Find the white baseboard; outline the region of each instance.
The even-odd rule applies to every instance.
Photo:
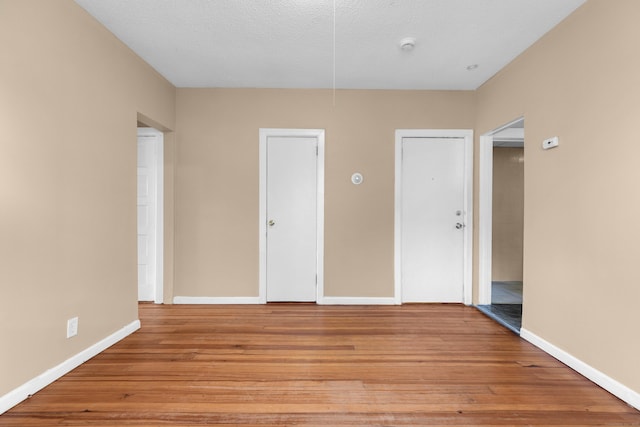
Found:
[[[198,297],[176,296],[173,300],[174,304],[259,304],[267,303],[259,297]],[[368,297],[322,297],[316,303],[320,305],[393,305],[397,303],[393,297],[388,298]]]
[[[43,373],[24,384],[9,392],[0,398],[0,415],[11,408],[37,392],[109,347],[126,337],[140,328],[140,321],[136,320],[102,340]]]
[[[325,296],[318,300],[317,304],[324,305],[396,305],[397,303],[394,297],[327,297]]]
[[[608,391],[635,408],[640,410],[640,394],[577,358],[552,344],[533,333],[523,328],[520,332],[521,337],[573,369],[601,387]]]
[[[180,296],[176,296],[173,300],[173,304],[256,304],[265,303],[258,297],[198,297]]]

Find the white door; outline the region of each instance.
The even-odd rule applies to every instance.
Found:
[[[318,173],[318,136],[284,136],[272,135],[263,137],[265,156],[265,211],[261,217],[265,220],[266,248],[265,272],[266,288],[266,301],[290,301],[303,302],[316,301],[317,292],[318,260],[318,196],[319,192]]]
[[[162,302],[161,290],[162,276],[161,267],[161,252],[158,248],[162,242],[161,227],[162,223],[161,210],[161,167],[160,163],[161,155],[161,133],[152,129],[139,129],[137,147],[138,152],[137,159],[137,198],[138,286],[138,301],[149,301]]]
[[[401,252],[402,302],[463,302],[464,260],[465,195],[464,191],[465,173],[465,138],[444,138],[404,137],[401,142]]]

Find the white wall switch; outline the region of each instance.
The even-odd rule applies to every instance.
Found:
[[[546,150],[547,149],[553,148],[558,146],[559,144],[559,139],[556,135],[556,137],[554,137],[544,140],[542,144],[542,148]]]
[[[67,338],[70,338],[78,334],[78,317],[75,317],[70,319],[67,322]]]

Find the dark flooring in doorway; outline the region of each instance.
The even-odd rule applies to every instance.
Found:
[[[522,318],[522,282],[492,282],[492,305],[478,305],[477,307],[480,311],[515,333],[520,334]]]
[[[512,331],[517,334],[520,334],[522,314],[522,304],[493,304],[489,305],[478,305],[477,308],[482,312],[488,316]]]

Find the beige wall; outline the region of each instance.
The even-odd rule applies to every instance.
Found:
[[[522,281],[523,257],[524,179],[524,149],[513,147],[493,147],[493,195],[492,218],[492,281]]]
[[[258,128],[321,128],[326,130],[325,207],[325,296],[393,297],[394,157],[394,131],[399,128],[472,128],[474,119],[474,94],[470,92],[404,91],[337,91],[334,108],[331,90],[208,89],[178,89],[177,102],[176,243],[175,296],[258,296],[258,193],[259,173]],[[350,176],[357,170],[366,177],[362,186],[351,185]]]
[[[479,135],[520,116],[525,116],[527,137],[525,145],[524,302],[523,327],[640,393],[640,383],[638,326],[640,322],[640,275],[637,244],[640,239],[640,200],[638,196],[640,146],[636,135],[640,112],[640,43],[640,3],[636,0],[590,0],[562,23],[477,91],[477,131]],[[541,149],[542,139],[559,136],[560,147],[545,151]]]
[[[0,0],[0,190],[0,396],[60,363],[137,319],[136,289],[136,113],[141,113],[170,128],[174,127],[176,90],[71,0]],[[66,320],[79,315],[79,335],[66,340]]]

